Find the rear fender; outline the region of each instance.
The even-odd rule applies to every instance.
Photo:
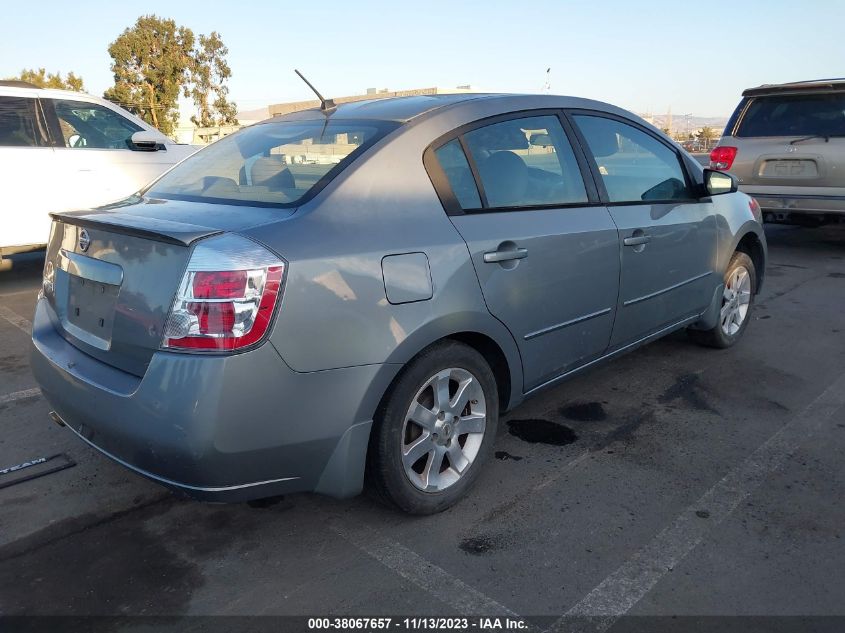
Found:
[[[388,362],[403,366],[421,351],[440,340],[463,333],[480,334],[492,340],[499,348],[506,359],[510,376],[509,391],[511,395],[508,402],[502,402],[503,409],[507,410],[516,406],[522,401],[523,387],[523,371],[521,357],[514,338],[508,329],[488,312],[465,311],[441,316],[428,322],[407,336],[391,353]]]
[[[440,340],[457,334],[469,332],[483,335],[495,342],[506,358],[510,375],[510,397],[504,409],[511,409],[523,400],[521,358],[514,340],[507,328],[488,313],[462,312],[444,316],[429,322],[406,337],[392,352],[386,363],[382,364],[370,386],[356,415],[355,420],[365,420],[350,427],[339,440],[319,479],[315,492],[341,498],[347,498],[360,493],[362,489],[370,432],[377,409],[404,366],[423,350]]]

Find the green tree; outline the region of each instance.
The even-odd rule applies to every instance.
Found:
[[[712,128],[708,126],[703,126],[696,135],[698,139],[707,143],[716,138],[716,131]]]
[[[45,68],[36,69],[23,69],[19,76],[8,79],[23,81],[31,83],[41,88],[50,88],[71,90],[80,92],[84,91],[84,86],[82,78],[75,75],[71,70],[64,79],[60,72],[54,73],[47,73]]]
[[[199,43],[194,53],[193,65],[191,73],[192,86],[190,93],[198,112],[190,118],[198,127],[209,127],[221,125],[237,125],[237,111],[236,104],[228,100],[228,87],[224,84],[231,76],[231,70],[226,60],[228,50],[218,32],[214,31],[208,36],[199,35]]]
[[[114,86],[105,91],[104,97],[131,111],[166,134],[172,133],[178,121],[178,97],[183,90],[187,93],[186,85],[194,65],[194,33],[188,28],[179,26],[171,19],[164,19],[154,15],[140,16],[133,27],[128,28],[109,46],[108,51],[113,61],[111,67],[114,77]]]

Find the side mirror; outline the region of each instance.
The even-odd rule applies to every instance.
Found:
[[[133,133],[129,142],[130,149],[137,151],[155,151],[165,149],[160,136],[151,132],[144,130]]]
[[[729,193],[733,193],[738,191],[738,180],[733,175],[723,172],[704,168],[704,184],[707,194],[711,196]]]

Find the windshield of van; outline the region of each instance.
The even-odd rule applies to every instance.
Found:
[[[208,146],[182,162],[151,185],[146,193],[153,197],[213,203],[255,206],[293,206],[313,190],[317,191],[365,149],[397,126],[391,122],[319,119],[321,120],[267,122],[245,128]]]
[[[845,93],[755,97],[743,117],[735,136],[741,137],[760,137],[775,136],[779,137],[822,136],[845,136]]]

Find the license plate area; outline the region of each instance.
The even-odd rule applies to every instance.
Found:
[[[819,177],[819,172],[817,163],[813,160],[799,159],[770,159],[763,162],[760,169],[759,176],[763,178],[786,179],[814,179]]]
[[[73,334],[102,349],[106,349],[110,346],[114,321],[116,303],[120,287],[115,285],[103,283],[68,273],[68,288],[67,303],[65,315],[67,323],[65,328]]]

